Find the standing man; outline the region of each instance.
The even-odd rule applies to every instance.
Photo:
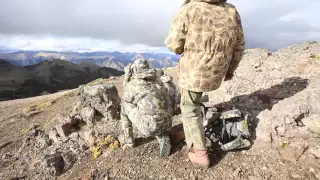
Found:
[[[181,89],[181,117],[183,122],[185,135],[187,144],[191,151],[187,154],[191,162],[201,165],[206,166],[210,165],[208,154],[205,144],[205,139],[201,111],[201,100],[203,92],[213,91],[219,87],[224,79],[226,81],[232,79],[235,71],[243,55],[245,44],[241,20],[236,8],[224,0],[187,0],[174,18],[170,28],[168,36],[165,41],[167,48],[177,54],[182,54],[179,63],[179,85]]]

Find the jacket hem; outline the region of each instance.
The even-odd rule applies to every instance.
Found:
[[[198,92],[210,92],[215,90],[219,88],[219,87],[210,88],[206,89],[200,88],[189,88],[183,85],[179,84],[179,88],[181,88],[189,91]]]

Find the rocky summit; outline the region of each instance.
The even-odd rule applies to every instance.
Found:
[[[122,77],[114,77],[107,79],[100,79],[71,90],[31,98],[0,102],[0,179],[93,179],[97,180],[112,179],[250,179],[320,179],[320,67],[320,42],[309,42],[290,46],[274,52],[263,49],[247,49],[234,78],[230,81],[223,82],[222,86],[213,92],[205,93],[208,97],[205,105],[227,110],[236,108],[251,114],[252,118],[250,129],[253,135],[250,148],[239,151],[227,152],[213,151],[210,155],[214,165],[207,169],[197,167],[186,161],[186,148],[185,143],[175,144],[171,156],[163,158],[158,156],[158,147],[156,139],[145,139],[136,133],[137,139],[137,148],[122,148],[118,138],[120,131],[119,112],[122,93]],[[165,69],[165,73],[174,77],[175,84],[178,80],[176,68]],[[180,116],[175,115],[173,130],[181,125]]]

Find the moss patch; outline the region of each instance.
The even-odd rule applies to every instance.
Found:
[[[111,152],[119,148],[120,147],[120,143],[113,137],[109,135],[105,138],[105,139],[101,141],[95,146],[90,149],[94,160],[98,158],[102,153],[103,150],[111,151]]]
[[[311,54],[310,57],[311,59],[316,60],[320,60],[320,54]]]
[[[282,142],[281,144],[280,142],[280,147],[281,149],[285,149],[288,148],[289,144],[288,142]]]

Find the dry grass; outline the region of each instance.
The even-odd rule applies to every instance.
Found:
[[[48,100],[50,101],[42,102],[41,102],[32,106],[28,107],[23,109],[23,112],[25,116],[29,117],[42,112],[51,106],[57,101],[53,100]]]
[[[83,86],[92,86],[100,84],[105,84],[103,83],[109,82],[105,79],[102,78],[95,80],[85,85],[83,85],[76,89],[72,90],[69,92],[63,95],[53,99],[33,105],[22,110],[25,116],[29,117],[42,112],[47,109],[59,100],[67,98],[74,97],[79,95],[79,89]]]
[[[100,84],[103,84],[108,82],[107,79],[100,78],[98,79],[97,79],[85,85],[86,86],[92,86]]]
[[[58,102],[56,101],[60,100],[64,100],[65,99],[74,97],[79,95],[80,91],[79,92],[79,88],[75,89],[74,89],[67,93],[54,99],[54,101]]]

